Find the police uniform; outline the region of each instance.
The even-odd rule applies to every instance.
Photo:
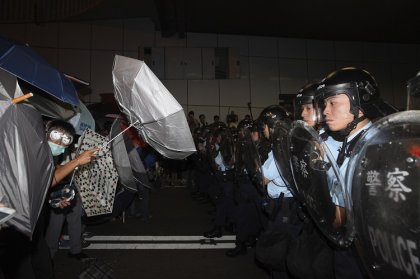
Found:
[[[230,167],[225,164],[219,145],[215,143],[215,150],[217,154],[213,161],[217,169],[215,170],[214,179],[211,184],[209,188],[209,195],[213,202],[215,206],[215,211],[214,228],[210,231],[204,233],[204,236],[210,238],[217,237],[221,237],[222,233],[222,228],[226,226],[234,223],[234,210],[233,187],[233,180],[234,176],[233,171]]]
[[[269,205],[270,210],[268,211],[269,217],[268,225],[266,230],[275,231],[285,231],[293,237],[297,237],[302,228],[302,222],[298,219],[297,209],[298,205],[292,194],[287,187],[277,168],[272,149],[268,154],[268,159],[263,163],[262,170],[263,176],[270,181],[267,185],[267,193],[269,197]],[[272,270],[272,278],[290,278],[289,274],[285,270],[281,271]]]
[[[334,249],[334,270],[336,279],[352,279],[363,278],[367,277],[362,272],[360,260],[353,245],[348,249],[341,250],[339,249]],[[370,121],[364,127],[348,137],[345,145],[330,136],[324,141],[332,154],[333,158],[337,159],[342,152],[344,152],[344,160],[339,166],[339,171],[343,178],[345,178],[350,156],[355,143],[365,130],[369,129],[373,125]],[[328,176],[331,197],[335,205],[345,208],[344,196],[335,176],[330,172],[334,171],[330,168]],[[346,190],[350,196],[352,192],[352,185],[346,185],[347,189]]]
[[[285,198],[289,198],[293,197],[291,193],[286,186],[283,179],[280,175],[278,171],[276,163],[273,156],[273,151],[269,151],[267,160],[264,163],[262,167],[262,172],[265,178],[271,181],[267,185],[268,196],[273,199],[279,198],[281,193],[283,193]]]
[[[230,222],[234,222],[233,218],[234,214],[233,186],[233,170],[224,163],[223,156],[219,150],[214,160],[218,168],[216,172],[216,181],[218,194],[216,200],[216,208],[215,225],[219,227],[225,226]],[[218,150],[221,148],[217,145],[216,148]]]
[[[345,150],[341,151],[343,147],[343,143],[334,139],[333,137],[329,136],[325,139],[325,143],[334,159],[338,159],[340,152],[344,152],[344,160],[339,166],[339,171],[344,180],[346,175],[350,154],[354,146],[355,142],[364,132],[372,126],[372,122],[368,122],[364,127],[348,137],[345,146],[344,145]],[[335,204],[342,207],[345,207],[344,201],[344,197],[341,189],[336,180],[336,176],[333,174],[333,170],[331,167],[328,171],[328,175],[330,191],[331,196],[334,203]],[[353,185],[346,185],[347,189],[346,190],[350,196],[352,191],[351,186]]]
[[[246,254],[248,246],[254,246],[258,235],[260,233],[262,226],[260,215],[261,203],[260,195],[256,187],[251,180],[252,173],[255,172],[255,167],[251,162],[252,160],[246,150],[254,143],[244,140],[237,143],[235,166],[234,199],[235,204],[234,211],[236,239],[236,244],[235,248],[227,251],[225,255],[232,257],[236,256],[240,254]]]

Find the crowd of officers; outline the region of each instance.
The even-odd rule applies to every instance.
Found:
[[[293,120],[302,120],[318,132],[331,150],[343,176],[351,153],[349,149],[350,143],[358,139],[358,135],[371,126],[374,119],[397,111],[380,98],[378,87],[372,75],[364,70],[356,68],[344,68],[328,74],[323,80],[305,85],[298,93],[294,101],[294,117],[281,106],[275,105],[263,109],[256,121],[248,117],[240,121],[237,126],[218,121],[208,125],[204,121],[192,131],[198,153],[191,157],[194,163],[193,180],[193,197],[198,200],[214,204],[214,219],[211,230],[204,232],[205,238],[219,238],[224,234],[233,232],[236,236],[235,248],[227,251],[226,256],[233,257],[248,253],[246,249],[256,246],[256,258],[270,271],[272,278],[365,278],[366,274],[353,247],[339,248],[328,240],[317,227],[306,210],[305,205],[296,198],[289,186],[294,184],[282,176],[273,153],[273,134],[276,127],[290,128]],[[301,244],[319,248],[311,253],[301,252],[310,250],[299,249],[292,245],[292,240],[304,235],[308,236],[310,243]],[[334,222],[340,223],[343,219],[344,205],[340,202],[340,198],[331,193],[332,202],[337,208]]]

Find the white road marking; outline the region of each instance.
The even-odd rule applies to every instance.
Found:
[[[211,244],[189,243],[144,243],[140,244],[132,243],[92,243],[91,245],[83,249],[101,250],[105,250],[105,249],[109,250],[126,249],[126,250],[133,249],[155,250],[164,249],[171,249],[169,250],[176,249],[231,249],[235,247],[235,243],[218,243],[215,245]]]
[[[208,239],[201,236],[122,236],[110,235],[106,236],[96,235],[86,239],[88,241],[92,243],[89,246],[83,249],[94,249],[98,250],[103,249],[178,249],[230,249],[235,247],[235,235],[225,235],[220,238]],[[68,243],[61,243],[60,249],[68,249]],[[65,242],[70,238],[66,234],[64,237]],[[158,243],[163,241],[165,243]]]
[[[111,235],[103,236],[99,235],[95,235],[91,237],[85,239],[88,241],[92,240],[93,241],[197,241],[203,239],[207,239],[202,236],[121,236]],[[235,241],[235,235],[225,235],[219,238],[214,238],[215,241],[221,240],[226,241],[230,240]],[[69,236],[64,234],[64,239],[68,240]]]

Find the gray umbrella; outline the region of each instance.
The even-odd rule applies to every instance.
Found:
[[[123,120],[118,118],[113,121],[110,133],[110,137],[116,139],[112,141],[112,153],[114,161],[119,177],[119,181],[122,186],[132,191],[137,192],[137,183],[148,188],[154,188],[148,177],[146,170],[138,152],[125,133],[120,135],[123,131],[121,127]]]
[[[157,151],[164,156],[173,159],[183,159],[196,151],[190,130],[182,107],[143,61],[138,60],[122,56],[116,55],[112,71],[115,97],[131,124],[135,126],[144,140]]]
[[[112,153],[114,160],[115,166],[119,175],[119,181],[124,187],[129,189],[133,191],[138,191],[134,180],[130,162],[127,152],[125,144],[125,139],[124,135],[116,136],[121,133],[121,119],[115,119],[112,125],[110,133],[110,137],[113,138],[117,136],[112,142]]]
[[[16,210],[16,215],[4,224],[16,227],[16,229],[29,236],[31,236],[40,213],[54,170],[53,158],[45,137],[42,119],[40,113],[31,106],[23,103],[13,104],[13,99],[23,95],[15,77],[0,69],[0,162],[1,166],[0,171],[0,202],[11,208]]]

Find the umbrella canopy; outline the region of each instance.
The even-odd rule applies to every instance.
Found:
[[[85,105],[81,102],[80,103],[78,108],[78,112],[72,117],[68,120],[73,126],[75,128],[76,134],[81,135],[82,135],[85,129],[88,128],[94,131],[95,129],[95,121],[92,115]]]
[[[117,171],[119,175],[119,181],[122,186],[132,191],[137,192],[137,183],[138,183],[148,188],[153,188],[153,186],[149,179],[144,165],[136,148],[126,133],[121,136],[116,137],[114,141],[112,141],[112,153]],[[116,118],[111,126],[110,137],[113,138],[122,132],[123,120],[118,118]]]
[[[82,135],[79,141],[79,148],[76,155],[93,148],[101,147],[101,149],[94,160],[87,164],[80,166],[75,175],[75,184],[80,194],[83,207],[88,217],[105,214],[108,214],[112,212],[116,188],[118,180],[118,174],[114,166],[112,155],[106,138],[98,134],[87,128]]]
[[[77,108],[70,104],[62,101],[53,96],[46,93],[40,89],[22,80],[19,80],[19,84],[23,92],[28,92],[34,93],[33,97],[27,100],[32,105],[44,116],[51,118],[58,119],[67,120],[73,117],[76,119],[80,119],[80,117],[76,116],[76,113],[80,113],[81,109]],[[78,92],[86,89],[89,85],[89,83],[68,74],[64,74],[73,84]],[[89,127],[93,129],[94,125]]]
[[[59,100],[48,95],[37,94],[35,91],[30,91],[35,93],[28,101],[34,107],[43,115],[51,118],[67,120],[72,117],[75,116],[78,109],[69,104],[63,102]]]
[[[28,46],[2,37],[0,37],[0,67],[10,73],[32,85],[40,89],[64,102],[75,106],[79,105],[79,99],[74,86],[71,81],[67,78],[59,71],[51,65],[41,56]]]
[[[129,189],[133,191],[137,191],[137,189],[133,175],[130,162],[126,148],[125,143],[125,135],[123,134],[122,136],[118,136],[111,144],[112,148],[112,153],[117,171],[119,175],[119,181],[124,187]],[[112,138],[118,135],[121,131],[121,119],[115,119],[112,125],[110,133],[110,137]]]
[[[172,159],[183,159],[196,151],[192,136],[182,107],[143,61],[138,60],[122,56],[116,55],[114,60],[113,71],[114,94],[123,111],[131,123],[136,123],[135,126],[139,131],[144,140],[162,155]]]
[[[0,202],[6,206],[16,210],[15,216],[6,222],[7,225],[14,226],[18,230],[31,237],[50,184],[54,169],[53,158],[45,137],[42,119],[38,111],[28,104],[23,103],[13,104],[12,99],[22,95],[22,92],[18,85],[16,78],[3,70],[0,70],[0,163],[2,167],[0,169]]]

